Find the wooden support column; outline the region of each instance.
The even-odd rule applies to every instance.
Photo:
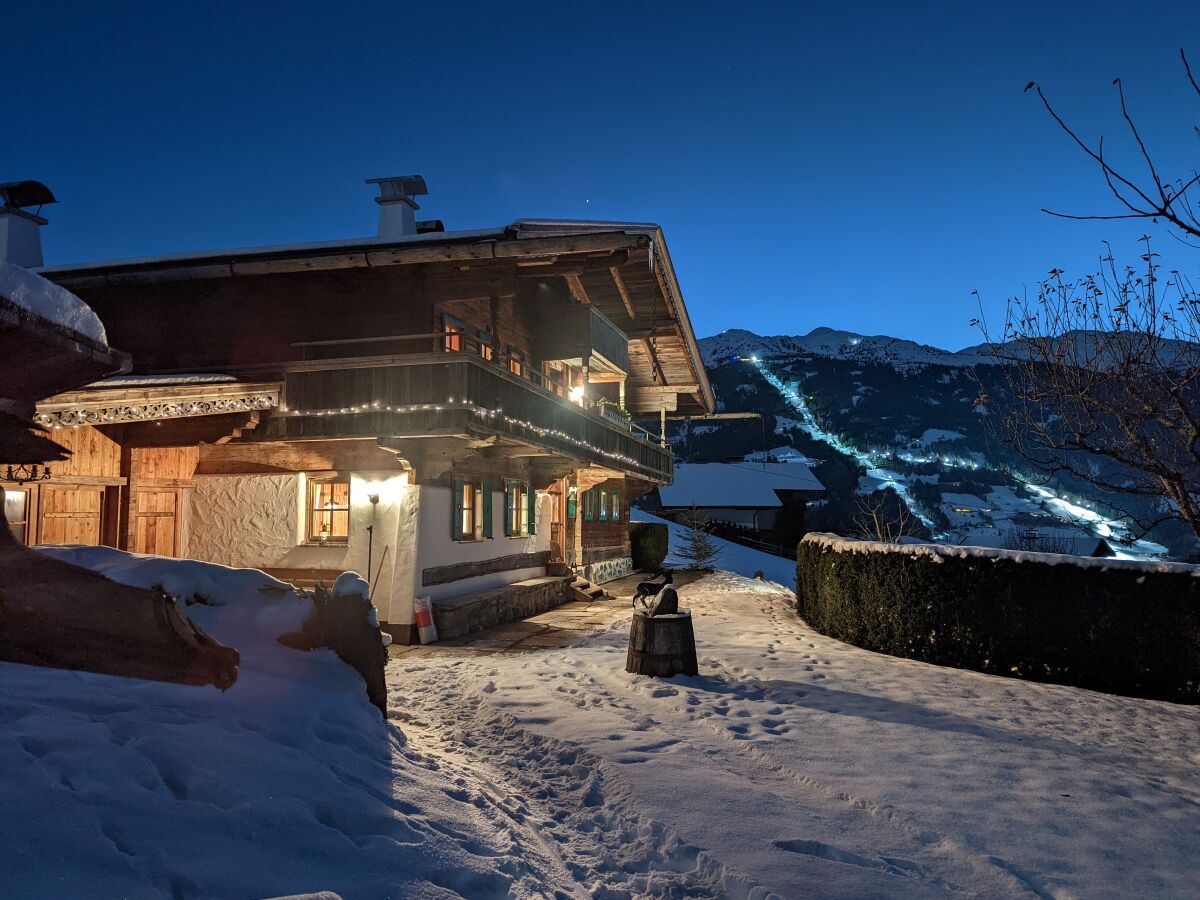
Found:
[[[660,446],[664,448],[667,446],[666,425],[666,415],[667,411],[665,406],[660,407]]]

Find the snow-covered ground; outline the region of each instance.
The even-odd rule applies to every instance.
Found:
[[[626,630],[623,621],[579,646],[533,654],[411,659],[392,664],[392,690],[402,692],[412,740],[434,757],[452,760],[465,804],[489,802],[499,790],[526,819],[539,820],[549,841],[602,897],[607,886],[644,894],[806,897],[1194,897],[1200,840],[1200,713],[1194,708],[999,678],[874,654],[819,635],[795,617],[790,591],[730,574],[716,574],[679,591],[695,618],[701,676],[658,680],[624,673]],[[629,876],[647,864],[680,871],[642,882]]]
[[[719,550],[714,566],[751,578],[761,571],[766,579],[794,589],[796,581],[794,560],[774,555],[710,535],[710,540]],[[678,561],[688,536],[688,528],[633,507],[630,512],[630,521],[659,523],[668,526],[670,547],[665,563],[668,567]]]
[[[332,889],[346,898],[544,896],[545,885],[571,881],[560,866],[545,864],[537,830],[488,821],[488,811],[459,801],[459,791],[439,762],[410,747],[406,735],[368,703],[361,677],[327,649],[304,653],[281,646],[274,638],[295,628],[311,608],[262,572],[128,554],[101,547],[54,550],[53,555],[94,568],[125,584],[158,584],[186,599],[198,593],[213,605],[194,604],[184,608],[212,635],[242,652],[239,681],[226,691],[0,663],[0,896],[19,898],[259,898]],[[399,708],[407,704],[405,687],[395,697]]]
[[[389,664],[389,721],[370,708],[358,676],[326,650],[303,653],[274,644],[273,634],[292,628],[305,605],[262,574],[97,550],[69,554],[130,583],[159,578],[184,597],[199,593],[211,604],[186,607],[219,639],[241,643],[242,676],[228,692],[0,664],[0,844],[3,893],[21,897],[258,897],[331,889],[348,898],[403,897],[1054,897],[1193,897],[1200,838],[1200,711],[1194,708],[998,678],[869,653],[816,634],[795,616],[790,590],[723,572],[681,588],[681,602],[694,613],[701,675],[660,680],[625,674],[626,618],[564,649],[506,654],[459,650],[427,651]]]

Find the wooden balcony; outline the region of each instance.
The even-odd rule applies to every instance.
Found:
[[[583,306],[575,304],[554,312],[552,316],[548,315],[543,334],[539,336],[537,352],[541,359],[567,361],[577,365],[598,365],[624,373],[629,372],[628,336],[593,306]]]
[[[257,437],[270,440],[363,437],[432,438],[454,436],[475,439],[497,436],[504,442],[544,450],[548,456],[561,456],[660,483],[671,481],[673,468],[672,452],[638,426],[603,418],[599,411],[586,410],[557,395],[536,373],[513,374],[502,360],[486,361],[465,347],[459,351],[317,360],[295,364],[285,377],[282,409]]]

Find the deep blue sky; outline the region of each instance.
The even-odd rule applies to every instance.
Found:
[[[1188,39],[1200,64],[1200,4],[1192,3],[629,3],[416,3],[70,4],[0,0],[5,134],[0,139],[0,179],[38,178],[60,197],[43,237],[48,264],[373,234],[377,212],[366,177],[421,172],[431,187],[423,212],[455,229],[501,225],[525,216],[654,220],[664,227],[698,334],[739,326],[764,333],[802,333],[820,325],[901,336],[954,348],[976,342],[971,291],[978,288],[993,308],[1054,265],[1078,273],[1093,265],[1104,237],[1134,260],[1141,226],[1063,222],[1038,211],[1043,204],[1086,213],[1112,210],[1104,185],[1022,86],[1035,78],[1081,130],[1117,137],[1122,127],[1111,80],[1122,75],[1136,114],[1169,171],[1183,172],[1195,159],[1200,100],[1186,88],[1176,51]],[[1193,269],[1199,257],[1162,237],[1158,247]]]

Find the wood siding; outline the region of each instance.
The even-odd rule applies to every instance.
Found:
[[[77,476],[119,478],[121,474],[121,445],[111,437],[90,426],[77,428],[61,428],[51,432],[52,439],[72,453],[70,458],[52,465],[53,479],[66,482]]]

